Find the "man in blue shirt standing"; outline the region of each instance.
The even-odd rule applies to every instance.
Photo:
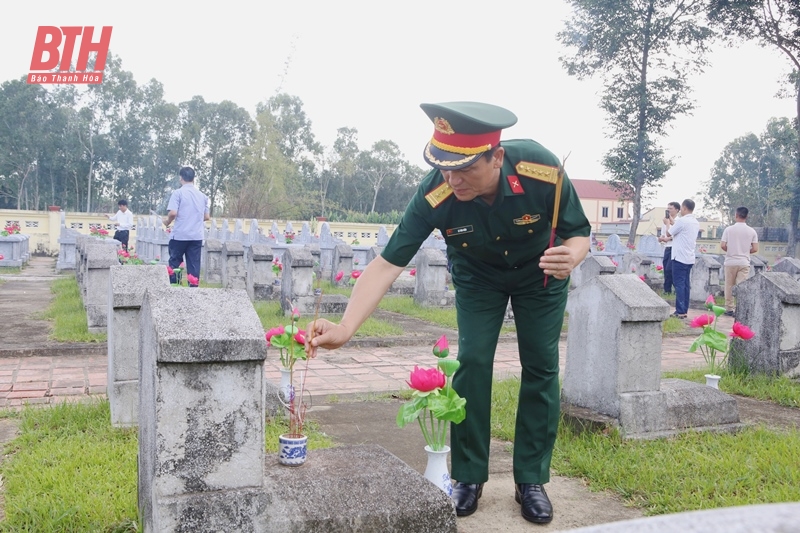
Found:
[[[210,208],[208,198],[194,186],[195,170],[187,166],[180,169],[180,178],[181,188],[174,191],[170,198],[168,206],[168,215],[162,218],[167,229],[174,220],[175,224],[171,232],[169,247],[170,256],[168,265],[173,269],[179,267],[185,256],[187,279],[189,274],[199,281],[202,244],[205,234],[204,221],[210,219]],[[177,282],[177,277],[173,273],[170,277],[171,284]],[[197,286],[196,282],[188,286]]]

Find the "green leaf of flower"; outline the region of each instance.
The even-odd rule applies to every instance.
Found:
[[[465,407],[466,405],[466,400],[458,395],[455,390],[449,389],[447,394],[440,394],[429,399],[428,407],[435,418],[445,421],[452,422],[457,424],[464,420],[466,413]]]
[[[427,396],[417,396],[402,405],[399,411],[396,419],[397,425],[401,428],[417,419],[422,411],[428,404],[428,400]]]
[[[448,377],[452,377],[455,372],[457,371],[460,366],[460,362],[458,360],[446,359],[440,359],[437,364],[437,367]]]
[[[711,307],[711,308],[715,315],[717,317],[721,316],[725,311],[725,308],[718,306],[715,305]]]

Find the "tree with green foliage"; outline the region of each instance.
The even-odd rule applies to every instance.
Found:
[[[723,213],[727,224],[733,223],[735,209],[741,205],[749,208],[748,225],[777,227],[789,224],[792,194],[791,188],[797,156],[797,132],[788,118],[770,120],[764,132],[758,136],[752,133],[739,137],[728,144],[719,159],[715,162],[710,179],[705,185],[705,195],[707,204]]]
[[[724,34],[755,41],[764,47],[771,47],[788,59],[792,71],[786,78],[784,86],[790,89],[784,93],[792,95],[796,102],[796,114],[794,118],[794,127],[800,132],[800,0],[711,0],[711,6],[709,10],[709,21],[721,29]],[[795,257],[800,230],[800,134],[797,137],[798,146],[793,179],[789,192],[791,200],[789,228],[788,256]]]
[[[605,86],[600,106],[607,112],[611,135],[618,143],[603,159],[603,166],[611,174],[610,182],[625,198],[633,201],[634,210],[628,241],[634,243],[646,188],[658,184],[673,164],[665,155],[658,141],[666,136],[668,128],[677,117],[692,112],[693,104],[689,98],[688,78],[691,73],[701,71],[705,63],[706,43],[713,33],[705,24],[705,0],[568,0],[573,9],[573,17],[558,35],[561,42],[572,50],[572,54],[559,58],[568,73],[580,79],[597,75],[602,76]]]

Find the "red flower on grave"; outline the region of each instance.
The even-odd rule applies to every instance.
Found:
[[[195,286],[199,285],[199,278],[191,274],[187,274],[187,280],[189,284]]]
[[[168,265],[167,266],[167,271],[170,276],[174,275],[174,271],[172,267]]]
[[[661,265],[657,265],[656,268],[657,271],[661,271],[663,270],[663,266]]]
[[[409,273],[411,276],[415,276],[416,274],[416,269],[414,268],[412,269],[411,269]]]
[[[733,337],[740,338],[744,340],[748,340],[754,337],[755,333],[747,326],[738,322],[734,322],[730,336]]]
[[[335,281],[338,282],[342,280],[344,273],[343,275],[343,271],[338,271],[335,277]]]
[[[644,282],[646,282],[646,278],[645,275],[640,275],[639,278]]]
[[[356,270],[351,272],[351,277],[354,279],[358,279],[360,276],[362,272],[357,270]]]

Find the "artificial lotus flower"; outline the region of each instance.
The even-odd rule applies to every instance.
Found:
[[[708,314],[704,314],[696,317],[690,322],[690,327],[694,328],[698,328],[713,324],[716,318],[714,315]]]
[[[335,281],[339,283],[342,279],[344,274],[343,271],[338,271],[335,277]]]
[[[199,285],[199,278],[191,274],[187,274],[187,280],[190,286],[195,286]]]
[[[276,335],[282,335],[285,331],[285,330],[284,326],[278,326],[273,328],[272,328],[266,332],[265,337],[267,341],[268,345],[269,345],[271,338]]]
[[[748,340],[754,337],[755,333],[747,326],[738,322],[734,322],[730,335],[731,337],[740,338],[744,340]]]
[[[705,306],[709,309],[715,304],[715,300],[713,296],[714,295],[709,295],[705,302]]]
[[[409,273],[411,276],[415,276],[416,272],[416,268],[412,268],[414,269],[411,269]]]
[[[644,282],[646,282],[646,278],[645,275],[640,275],[639,278],[640,279]]]
[[[360,276],[362,272],[358,270],[356,270],[351,272],[351,278],[356,279],[358,279]]]
[[[167,271],[170,276],[174,275],[174,271],[172,267],[168,265],[167,266]]]
[[[656,268],[657,271],[661,271],[663,270],[663,266],[661,265],[657,265]]]
[[[294,337],[294,340],[299,343],[305,345],[306,341],[306,331],[302,330],[298,330]]]
[[[4,257],[1,253],[0,255],[0,260],[1,262],[4,258]]]
[[[460,397],[452,386],[452,378],[460,365],[459,361],[446,358],[449,353],[446,336],[442,336],[434,345],[433,352],[438,358],[436,369],[421,369],[416,365],[411,373],[409,385],[412,389],[412,399],[402,405],[396,418],[397,425],[401,428],[417,419],[427,445],[433,450],[443,450],[445,447],[448,422],[457,424],[463,421],[466,415],[466,400]]]
[[[291,317],[292,321],[297,321],[300,317],[300,313],[298,308],[296,307],[295,306],[292,310],[292,314]]]
[[[429,369],[420,369],[416,364],[410,375],[410,380],[407,384],[414,390],[422,392],[429,392],[444,387],[446,382],[446,376],[439,370],[435,368]]]

